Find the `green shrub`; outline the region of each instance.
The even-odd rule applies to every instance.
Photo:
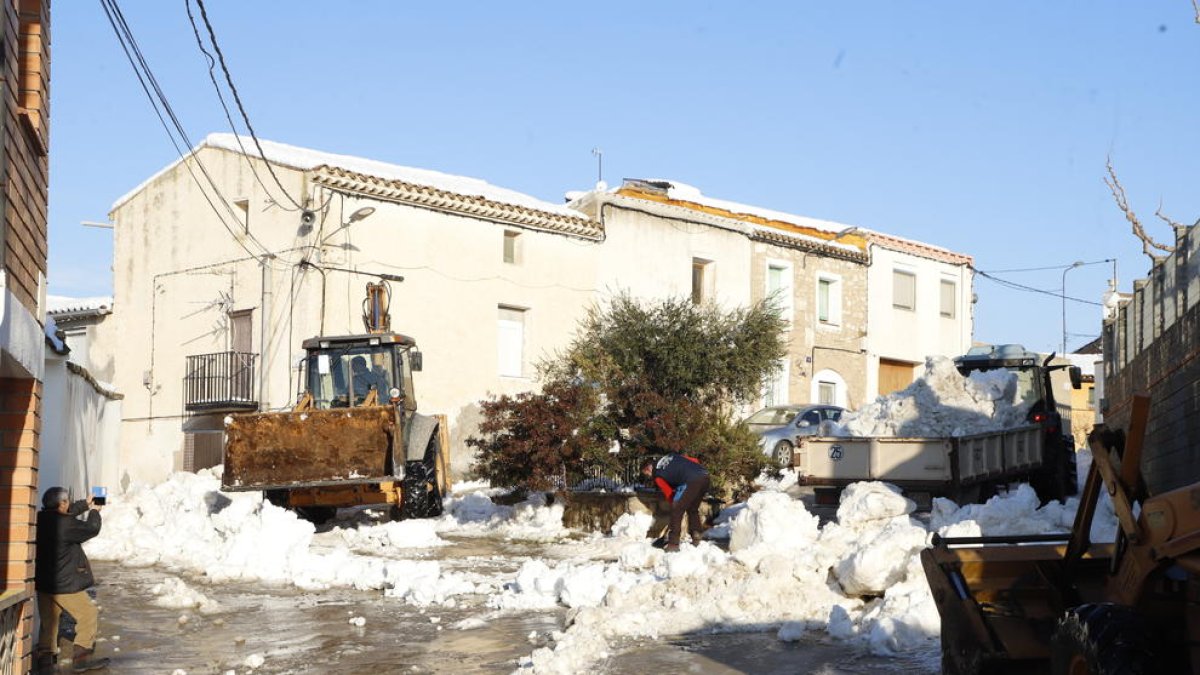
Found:
[[[775,373],[786,351],[783,335],[786,324],[771,301],[725,312],[713,304],[697,305],[684,297],[645,303],[622,293],[604,307],[592,306],[567,350],[540,365],[543,392],[498,397],[482,403],[484,420],[479,435],[466,442],[479,453],[475,472],[497,485],[542,489],[563,484],[572,485],[591,472],[612,473],[635,464],[640,457],[676,450],[697,457],[708,467],[716,489],[730,493],[739,491],[768,464],[746,426],[731,420],[735,404],[756,398],[766,380]],[[620,453],[608,452],[615,440],[620,443]]]

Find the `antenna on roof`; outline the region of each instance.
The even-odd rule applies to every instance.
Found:
[[[602,190],[607,188],[607,184],[603,181],[603,150],[598,147],[592,147],[591,154],[597,158],[597,188]]]

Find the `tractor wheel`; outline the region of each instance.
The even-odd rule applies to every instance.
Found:
[[[436,471],[427,466],[424,462],[415,461],[406,463],[405,474],[402,484],[400,514],[403,519],[435,517],[442,514],[442,501],[437,482]]]
[[[785,440],[780,440],[774,447],[772,455],[779,467],[783,469],[791,468],[793,466],[794,450],[793,444],[789,441]]]
[[[1051,642],[1052,674],[1057,675],[1140,675],[1160,672],[1156,662],[1153,640],[1145,620],[1129,608],[1108,603],[1084,604],[1068,610],[1059,621]]]

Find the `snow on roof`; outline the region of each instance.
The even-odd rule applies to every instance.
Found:
[[[864,228],[862,231],[868,240],[875,244],[886,248],[946,262],[953,264],[973,265],[973,257],[965,254],[957,253],[945,248]]]
[[[110,310],[113,305],[113,296],[78,297],[47,295],[47,312],[52,315],[57,314],[77,313]]]
[[[714,198],[705,195],[696,187],[673,180],[653,181],[650,182],[662,182],[669,183],[668,196],[672,199],[697,203],[739,214],[751,215],[770,220],[775,220],[832,233],[838,233],[855,226],[846,224],[803,216],[736,202]]]
[[[837,249],[862,256],[865,246],[847,241],[839,241],[835,235],[853,234],[859,231],[857,227],[709,197],[702,194],[698,188],[680,182],[664,179],[628,179],[624,185],[609,191],[614,194],[654,201],[661,200],[674,206],[705,212],[710,215],[742,221],[751,233],[766,235],[768,239],[780,236],[810,241],[826,248]],[[577,198],[585,193],[568,193],[568,198]],[[812,232],[820,232],[832,236],[815,236]]]
[[[335,167],[387,180],[400,181],[432,187],[467,196],[476,196],[495,201],[551,213],[579,217],[579,213],[563,205],[544,201],[526,194],[492,185],[480,179],[454,175],[426,169],[415,168],[354,156],[331,153],[259,139],[265,158],[275,164],[303,171],[311,170],[321,166]],[[257,155],[253,138],[227,133],[212,133],[193,149],[193,153],[205,147]],[[176,160],[118,199],[111,208],[115,210],[159,177],[179,164],[181,160]]]
[[[746,215],[834,234],[853,234],[866,238],[869,242],[886,248],[956,264],[972,264],[972,256],[957,253],[945,248],[848,224],[804,216],[706,196],[697,187],[669,179],[646,179],[638,182],[649,184],[667,185],[666,195],[669,199],[693,203],[730,212],[736,215]],[[861,250],[857,246],[841,241],[822,240],[824,245],[853,250]],[[754,224],[756,230],[779,230],[769,224],[762,225]]]
[[[1103,360],[1102,354],[1084,354],[1071,353],[1063,355],[1071,364],[1080,368],[1082,376],[1094,376],[1095,370],[1095,365]]]
[[[47,342],[54,351],[61,355],[67,354],[69,350],[63,340],[58,334],[58,328],[52,316],[47,316],[44,325],[45,338]]]

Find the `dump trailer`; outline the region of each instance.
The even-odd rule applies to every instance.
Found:
[[[1040,425],[1032,424],[1012,429],[958,437],[911,438],[893,437],[798,437],[793,459],[800,483],[835,490],[854,482],[865,480],[884,480],[911,494],[920,493],[949,497],[961,503],[972,503],[989,497],[998,484],[1024,479],[1040,470],[1044,462],[1045,434]]]
[[[226,422],[222,489],[229,491],[262,490],[268,500],[318,522],[331,518],[339,507],[376,504],[389,505],[393,517],[427,517],[441,514],[441,496],[448,491],[448,459],[442,432],[445,427],[441,417],[418,414],[412,372],[421,370],[422,358],[413,338],[390,331],[379,286],[368,284],[369,309],[363,313],[369,332],[356,335],[315,337],[302,342],[305,352],[297,404],[289,411],[232,415]]]
[[[1067,368],[1073,386],[1078,388],[1081,376],[1077,366],[1050,365],[1053,354],[1044,359],[1016,344],[976,347],[954,361],[964,377],[972,372],[1005,369],[1017,375],[1017,397],[1029,407],[1025,426],[965,436],[927,437],[843,437],[797,436],[791,464],[797,471],[799,483],[837,490],[855,481],[885,480],[908,492],[951,497],[963,504],[988,498],[999,485],[1017,481],[1031,481],[1043,500],[1062,499],[1076,492],[1074,444],[1054,398],[1049,373]]]

